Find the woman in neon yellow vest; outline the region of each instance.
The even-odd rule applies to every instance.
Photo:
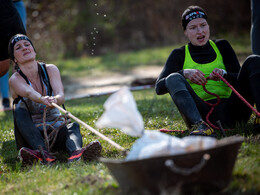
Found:
[[[229,87],[214,74],[214,72],[221,75],[238,90],[241,95],[251,104],[256,104],[257,111],[260,111],[260,57],[256,55],[252,55],[248,57],[241,67],[238,61],[235,53],[228,41],[222,39],[218,40],[210,40],[210,31],[206,13],[200,6],[190,6],[182,13],[182,25],[184,30],[184,34],[190,42],[184,46],[173,50],[169,56],[163,69],[156,82],[156,93],[159,95],[169,93],[181,114],[188,128],[192,130],[190,135],[216,136],[214,130],[206,122],[206,117],[211,107],[204,102],[216,103],[216,97],[208,94],[204,91],[202,85],[206,84],[206,88],[211,92],[218,94],[221,99],[221,101],[210,116],[209,121],[216,126],[218,119],[224,127],[231,127],[238,123],[246,123],[249,119],[252,112],[245,103],[240,100],[237,95],[233,93]],[[256,117],[253,130],[256,132],[260,130],[259,118]]]

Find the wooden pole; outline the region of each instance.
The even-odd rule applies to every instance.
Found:
[[[69,112],[65,110],[58,105],[54,103],[51,104],[62,112],[66,114],[72,119],[76,121],[81,124],[89,130],[91,131],[104,140],[108,142],[115,147],[120,150],[125,151],[125,149],[113,141],[102,134],[90,126],[88,125],[87,124],[76,117]]]

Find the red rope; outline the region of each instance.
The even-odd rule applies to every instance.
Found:
[[[209,117],[213,112],[215,107],[218,105],[219,105],[220,101],[220,97],[216,94],[208,91],[205,86],[207,84],[203,85],[203,88],[205,92],[211,95],[216,97],[217,98],[217,102],[215,104],[207,102],[203,100],[207,105],[211,106],[211,108],[207,115],[206,116],[206,120],[207,122],[212,128],[220,130],[218,129],[220,128],[216,126],[210,122]]]
[[[242,96],[228,81],[219,74],[214,72],[213,74],[214,74],[220,78],[227,86],[231,88],[231,89],[246,105],[254,112],[255,112],[258,117],[260,117],[260,113]],[[217,98],[217,102],[215,104],[207,102],[203,100],[207,105],[211,106],[211,108],[207,115],[206,116],[206,120],[209,125],[213,128],[219,130],[221,129],[210,122],[209,117],[212,113],[214,109],[218,104],[219,106],[220,101],[220,97],[216,94],[208,91],[205,86],[207,84],[202,85],[202,86],[205,92],[216,97]],[[183,133],[185,131],[181,130],[173,130],[161,129],[160,131],[165,133],[166,132],[179,132]],[[226,132],[226,129],[225,130]]]
[[[229,86],[232,90],[245,104],[254,112],[255,112],[258,117],[260,117],[260,113],[244,98],[243,99],[242,95],[238,94],[240,93],[238,92],[237,91],[232,85],[227,82],[225,78],[223,78],[220,74],[216,73],[213,73],[216,75],[225,83]]]
[[[214,72],[213,74],[214,74],[220,78],[228,87],[230,87],[233,92],[248,106],[251,110],[255,112],[258,117],[260,117],[260,113],[238,92],[228,81],[219,74]],[[207,105],[211,106],[211,108],[209,112],[206,117],[206,120],[209,125],[213,128],[219,130],[220,128],[212,124],[209,119],[210,113],[211,115],[215,107],[216,106],[220,103],[220,99],[218,95],[214,93],[208,91],[205,86],[207,84],[203,85],[203,88],[205,92],[216,97],[217,97],[217,103],[213,104],[207,103],[209,102],[204,101]]]
[[[184,130],[174,130],[164,129],[160,129],[160,132],[164,133],[173,132],[178,132],[183,133],[186,131]]]

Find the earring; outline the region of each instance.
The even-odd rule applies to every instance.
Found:
[[[15,67],[14,68],[15,70],[19,70],[19,66],[15,61]]]

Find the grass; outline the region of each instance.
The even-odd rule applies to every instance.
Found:
[[[163,66],[167,60],[168,56],[173,49],[182,46],[182,43],[177,45],[173,45],[155,48],[151,48],[140,50],[128,52],[115,53],[111,52],[101,56],[82,56],[81,58],[71,59],[64,59],[58,60],[54,62],[59,68],[61,72],[63,79],[66,79],[66,77],[81,77],[90,75],[93,76],[108,75],[115,72],[127,72],[137,67],[143,67],[152,65],[157,66]],[[220,37],[227,37],[227,39],[231,44],[237,54],[240,61],[243,62],[247,56],[251,53],[251,49],[250,44],[249,35],[237,36],[223,35],[213,38],[216,39]]]
[[[0,113],[1,124],[0,173],[0,186],[1,194],[103,194],[118,194],[120,190],[118,183],[113,178],[106,167],[101,163],[94,162],[86,164],[80,162],[69,165],[62,163],[58,163],[54,166],[50,167],[37,164],[32,167],[25,167],[18,161],[13,132],[12,121],[12,112]],[[252,120],[247,127],[237,127],[237,129],[229,132],[229,135],[239,134],[248,138],[242,145],[234,169],[231,183],[223,192],[230,194],[256,194],[260,192],[260,168],[260,150],[259,135],[254,137],[249,133],[252,126]],[[176,129],[186,129],[178,113],[169,96],[155,96],[153,89],[139,91],[133,92],[134,97],[145,124],[145,129],[150,129],[157,130],[161,128]],[[103,112],[103,104],[108,96],[100,96],[102,97],[88,98],[68,101],[66,104],[67,110],[91,126],[95,128],[95,123]],[[99,131],[126,149],[130,149],[136,138],[128,136],[116,129],[101,129]],[[120,152],[106,142],[99,139],[103,147],[102,156],[106,158],[120,159],[125,158]],[[93,140],[98,139],[98,137],[85,128],[81,127],[84,145]],[[171,134],[180,137],[188,134],[173,133]],[[223,138],[219,132],[218,139]]]
[[[73,77],[77,76],[77,77],[89,75],[94,76],[99,76],[104,74],[108,75],[115,72],[128,72],[136,67],[141,67],[153,65],[158,66],[162,66],[167,58],[168,54],[173,50],[172,46],[167,46],[169,47],[156,48],[141,50],[140,51],[126,52],[118,54],[112,52],[102,56],[93,56],[95,57],[84,56],[80,58],[74,59],[59,60],[55,63],[59,68],[61,72],[63,79],[66,79],[66,77]]]
[[[112,176],[107,168],[104,164],[97,162],[87,163],[79,162],[68,165],[66,163],[60,162],[51,167],[38,164],[31,167],[22,166],[21,162],[17,158],[17,153],[14,139],[12,111],[0,112],[0,194],[88,194],[120,194],[120,188],[117,182]],[[92,74],[92,71],[101,74],[105,71],[120,71],[123,69],[129,70],[135,66],[163,64],[169,53],[173,47],[164,47],[144,50],[130,53],[114,54],[90,58],[86,57],[78,59],[59,61],[55,64],[60,64],[61,73],[63,77],[74,75],[79,75]],[[239,134],[246,138],[239,151],[238,157],[233,171],[231,183],[221,192],[224,194],[260,194],[260,140],[259,135],[253,136],[251,132],[253,121],[253,115],[248,125],[243,126],[239,126],[234,130],[228,132],[228,136]],[[143,118],[145,129],[157,130],[161,128],[174,129],[186,129],[181,117],[173,103],[169,95],[160,96],[156,96],[153,89],[147,89],[133,92],[138,108]],[[108,96],[99,96],[101,97],[87,98],[67,101],[66,106],[67,110],[80,119],[95,128],[95,123],[103,113],[103,105]],[[81,130],[84,145],[96,139],[100,140],[103,147],[102,157],[120,159],[125,158],[120,152],[106,142],[100,139],[88,130],[81,126]],[[126,135],[117,129],[112,129],[107,128],[98,130],[126,149],[130,149],[137,138],[131,137]],[[188,135],[188,133],[171,133],[175,136],[182,137]],[[218,133],[218,139],[223,138],[222,134]],[[240,53],[249,52],[241,47],[243,51]],[[88,64],[89,69],[83,64]]]

